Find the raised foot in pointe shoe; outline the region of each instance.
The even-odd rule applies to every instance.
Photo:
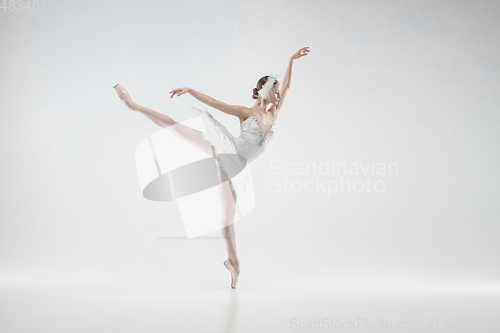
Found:
[[[129,94],[128,93],[120,84],[116,84],[113,88],[118,97],[122,96],[120,95],[124,93],[125,93]]]

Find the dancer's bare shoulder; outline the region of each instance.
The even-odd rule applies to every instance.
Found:
[[[241,106],[242,110],[242,114],[239,116],[240,124],[250,117],[254,117],[258,118],[260,117],[256,117],[250,108],[243,106]],[[273,122],[275,121],[278,115],[278,111],[276,107],[274,105],[270,107],[268,111],[272,116]]]
[[[253,114],[249,108],[245,106],[239,106],[241,109],[241,113],[239,117],[239,119],[240,123],[244,122],[248,118],[253,116]]]

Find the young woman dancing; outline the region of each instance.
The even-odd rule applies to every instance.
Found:
[[[113,88],[120,99],[128,109],[142,113],[156,124],[162,127],[169,127],[177,135],[208,155],[213,157],[218,161],[217,168],[220,184],[228,184],[224,186],[219,186],[219,194],[222,211],[221,221],[223,226],[221,232],[224,239],[228,255],[228,259],[224,261],[224,266],[231,272],[231,287],[235,289],[240,273],[240,263],[237,255],[234,224],[236,202],[238,198],[239,190],[233,183],[227,172],[227,162],[219,158],[223,146],[232,147],[237,155],[242,156],[250,163],[263,152],[274,133],[275,123],[291,85],[293,61],[310,53],[309,47],[303,47],[290,57],[281,87],[277,79],[271,76],[265,76],[259,79],[256,86],[253,90],[252,98],[256,100],[253,106],[249,107],[237,105],[229,105],[188,87],[179,88],[172,90],[170,98],[188,93],[198,100],[207,105],[228,114],[238,117],[240,121],[240,137],[235,137],[221,124],[205,110],[198,110],[211,130],[220,134],[217,140],[212,139],[204,133],[179,123],[166,115],[140,105],[133,101],[128,93],[121,85],[117,84]]]

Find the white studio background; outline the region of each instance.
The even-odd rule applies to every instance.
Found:
[[[289,57],[301,47],[310,46],[311,54],[295,61],[291,90],[278,119],[276,134],[265,153],[251,164],[257,202],[254,212],[236,226],[238,250],[245,278],[240,281],[241,288],[282,281],[338,279],[498,282],[499,231],[500,65],[500,2],[491,1],[284,1],[49,1],[47,11],[0,10],[1,172],[0,279],[6,283],[33,283],[57,281],[154,280],[169,286],[227,286],[227,272],[221,265],[227,254],[222,240],[171,240],[185,235],[178,210],[174,202],[151,202],[142,197],[137,179],[134,151],[139,141],[161,129],[145,117],[124,108],[111,87],[120,82],[136,102],[182,121],[194,116],[188,107],[199,102],[187,94],[170,100],[168,91],[185,85],[230,104],[253,105],[252,90],[261,75],[284,75]],[[318,166],[325,162],[359,166],[398,166],[392,174],[344,175],[344,181],[378,181],[380,193],[364,189],[326,193],[316,182],[340,185],[341,175],[300,172],[307,163]],[[237,136],[239,128],[237,119],[212,109],[213,114]]]

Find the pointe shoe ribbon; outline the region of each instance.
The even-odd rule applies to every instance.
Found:
[[[229,260],[225,260],[224,262],[224,266],[230,271],[231,275],[231,286],[234,290],[236,287],[236,285],[238,281],[238,277],[239,277],[230,261]]]

